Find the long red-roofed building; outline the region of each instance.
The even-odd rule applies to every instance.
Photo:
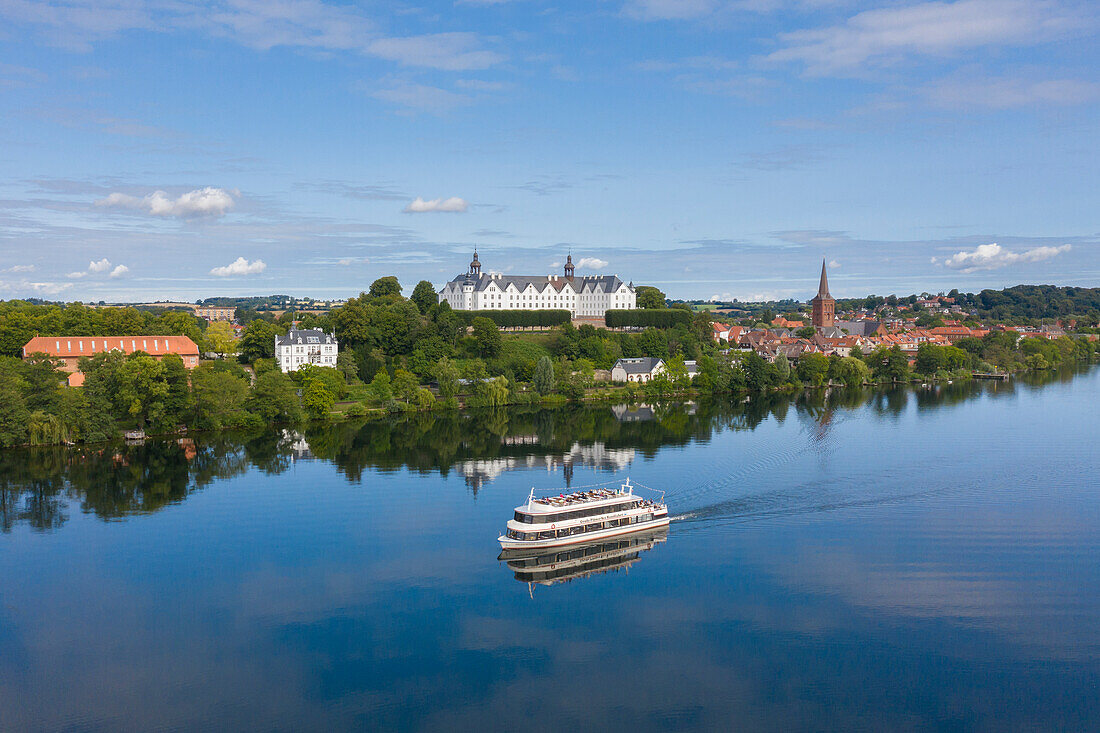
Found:
[[[68,381],[70,386],[81,386],[85,377],[79,370],[79,358],[109,351],[118,351],[128,354],[140,351],[159,359],[168,354],[179,354],[186,368],[194,368],[199,362],[199,351],[197,346],[188,336],[35,336],[23,348],[23,358],[38,353],[43,353],[53,358],[64,362],[62,369],[70,374]]]

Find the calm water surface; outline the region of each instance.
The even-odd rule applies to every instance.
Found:
[[[308,431],[303,435],[214,436],[105,450],[7,452],[0,460],[0,730],[286,729],[562,730],[739,729],[1097,729],[1100,725],[1100,369],[1057,376],[1045,384],[976,384],[723,404],[517,410]],[[674,521],[666,535],[605,552],[591,562],[534,576],[499,561],[495,537],[528,490],[622,479],[667,489]]]

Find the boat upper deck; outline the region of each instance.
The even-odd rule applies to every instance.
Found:
[[[555,496],[533,498],[530,503],[529,510],[535,512],[548,512],[563,509],[579,508],[579,507],[596,503],[633,498],[633,494],[622,490],[606,489],[594,489],[589,491],[577,492]]]

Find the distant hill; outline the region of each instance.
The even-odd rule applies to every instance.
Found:
[[[1018,285],[1001,290],[986,289],[976,293],[968,293],[952,290],[946,294],[967,311],[976,311],[979,318],[1006,321],[1052,319],[1076,316],[1093,323],[1100,321],[1100,288],[1091,288],[1044,285]],[[720,308],[736,308],[756,314],[764,310],[781,314],[791,311],[805,310],[805,303],[785,300],[765,303],[708,303],[704,301],[672,301],[673,303],[686,302],[697,310]],[[906,296],[888,296],[870,295],[864,298],[837,299],[837,311],[911,303],[915,303],[919,295],[914,294]]]
[[[961,306],[977,309],[980,317],[998,319],[1025,318],[1032,319],[1057,318],[1073,315],[1086,317],[1090,322],[1100,318],[1100,288],[1065,287],[1046,285],[1019,285],[999,291],[984,290],[976,294],[952,292]]]

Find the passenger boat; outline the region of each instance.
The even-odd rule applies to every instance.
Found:
[[[626,570],[638,560],[641,554],[667,540],[668,526],[642,531],[619,537],[542,550],[503,550],[498,559],[504,561],[513,572],[516,580],[530,584],[549,586],[597,574]]]
[[[635,494],[629,477],[619,488],[597,488],[536,498],[533,487],[525,504],[516,508],[513,519],[508,522],[505,534],[497,537],[503,550],[542,549],[595,541],[625,534],[667,526],[669,522],[668,511],[661,491],[661,501],[649,500]]]

